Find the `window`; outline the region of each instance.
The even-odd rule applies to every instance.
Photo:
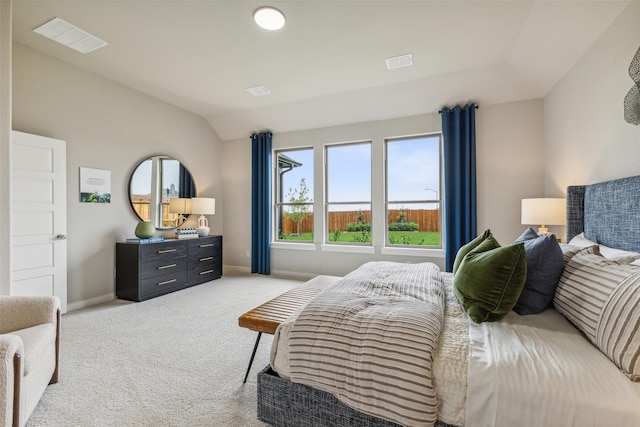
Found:
[[[292,241],[313,242],[313,148],[308,148],[276,152],[277,163],[276,168],[276,176],[274,180],[276,189],[275,202],[276,214],[276,241]]]
[[[387,246],[416,246],[441,247],[441,135],[430,135],[386,140],[386,188]]]
[[[326,146],[326,241],[331,243],[371,245],[371,141],[363,142]]]

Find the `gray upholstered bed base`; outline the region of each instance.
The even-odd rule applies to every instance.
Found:
[[[583,232],[588,239],[607,246],[632,251],[640,252],[640,175],[616,180],[584,186],[572,186],[567,188],[567,241]],[[387,427],[398,426],[393,423],[361,413],[345,405],[331,394],[280,378],[274,371],[268,367],[258,374],[258,419],[272,425],[280,427],[339,427],[352,426],[375,427]],[[443,423],[436,423],[437,427],[454,427]]]
[[[397,424],[362,413],[348,406],[329,393],[312,388],[305,385],[291,382],[278,376],[270,367],[266,367],[258,375],[258,404],[257,411],[259,420],[278,427],[345,427],[349,426],[368,427],[399,427]],[[435,427],[455,427],[447,424],[438,422]]]

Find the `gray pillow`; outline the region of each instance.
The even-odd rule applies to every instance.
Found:
[[[539,236],[532,228],[528,228],[514,243],[523,242],[526,256],[527,274],[524,287],[516,304],[513,309],[521,315],[536,314],[541,312],[551,305],[557,285],[562,274],[564,266],[563,253],[555,235]]]

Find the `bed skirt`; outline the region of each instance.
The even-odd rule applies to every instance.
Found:
[[[257,414],[259,420],[277,427],[315,427],[338,426],[387,427],[399,427],[398,424],[362,413],[348,406],[329,393],[319,390],[281,378],[268,366],[258,374],[257,383]],[[448,424],[437,422],[435,427],[455,427]]]

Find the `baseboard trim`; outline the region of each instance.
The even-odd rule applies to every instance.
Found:
[[[310,273],[306,273],[284,270],[272,270],[270,276],[289,279],[308,280],[318,276],[318,274]],[[223,274],[227,275],[242,274],[252,274],[249,267],[226,265],[224,267]]]
[[[272,270],[271,273],[272,276],[280,278],[292,279],[303,280],[309,280],[319,275],[318,274],[308,273],[297,272],[284,270]]]
[[[104,295],[86,300],[81,301],[67,304],[67,312],[73,311],[95,305],[111,301],[115,299],[115,293],[110,293]]]
[[[250,272],[250,268],[248,267],[239,266],[227,265],[223,265],[223,277],[224,275],[245,274],[251,274]]]
[[[77,302],[67,304],[67,312],[69,312],[111,301],[116,299],[115,293],[110,293],[101,296]],[[301,280],[308,280],[317,276],[319,274],[297,272],[284,270],[272,270],[271,275],[272,277]],[[223,265],[223,275],[228,275],[251,274],[250,268],[241,266]]]

